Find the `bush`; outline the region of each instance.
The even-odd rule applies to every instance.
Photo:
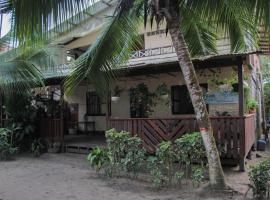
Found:
[[[143,167],[145,158],[145,153],[146,153],[145,149],[142,148],[142,142],[140,138],[136,136],[135,137],[131,137],[131,135],[125,142],[125,148],[124,150],[125,154],[121,161],[121,163],[123,167],[127,174],[128,174],[132,173],[135,177],[136,176],[140,169]]]
[[[266,160],[257,165],[252,167],[251,171],[249,173],[249,178],[253,189],[253,193],[255,197],[259,199],[263,199],[265,196],[267,191],[268,183],[270,180],[270,160]]]
[[[109,176],[110,178],[111,174],[111,171],[109,166],[110,162],[110,158],[109,157],[106,149],[103,149],[98,147],[94,149],[93,149],[89,155],[87,156],[87,160],[88,160],[90,164],[96,171],[98,173],[102,170],[104,170],[105,175]]]
[[[107,148],[104,149],[98,148],[95,149],[87,156],[91,166],[95,168],[98,172],[102,169],[104,169],[105,174],[109,176],[115,176],[120,175],[120,173],[124,171],[128,176],[132,173],[135,177],[138,172],[142,167],[144,163],[145,155],[145,151],[142,147],[142,143],[141,139],[135,136],[133,138],[130,133],[122,131],[123,132],[118,132],[114,129],[110,129],[106,133]]]
[[[175,154],[173,148],[173,144],[170,142],[163,142],[161,143],[160,143],[156,151],[156,156],[154,157],[150,157],[148,160],[148,166],[150,170],[150,173],[152,177],[152,180],[155,186],[160,187],[160,186],[169,185],[173,183],[174,173],[174,169],[173,165],[176,159]]]
[[[31,145],[31,153],[34,155],[32,156],[39,157],[41,155],[42,151],[45,147],[42,143],[41,138],[40,138],[33,140],[33,141]]]
[[[145,157],[146,151],[143,147],[140,137],[134,136],[127,132],[117,132],[114,128],[106,132],[107,147],[103,149],[101,148],[96,148],[88,155],[87,159],[90,163],[90,165],[99,173],[102,169],[105,174],[110,177],[119,175],[124,172],[129,176],[131,174],[135,177],[138,173],[145,165],[149,170],[153,184],[157,187],[166,186],[176,184],[181,184],[184,177],[192,179],[193,185],[199,185],[204,178],[205,169],[202,161],[200,166],[192,167],[192,163],[204,158],[205,154],[203,143],[200,133],[194,133],[185,135],[181,138],[177,139],[175,143],[169,142],[163,142],[158,145],[155,156],[150,156],[146,161]],[[190,172],[186,169],[192,169]]]
[[[9,130],[5,128],[1,128],[0,131],[0,160],[6,160],[11,159],[12,156],[17,153],[18,149],[17,147],[13,147],[12,142],[12,135],[10,135],[10,131]]]

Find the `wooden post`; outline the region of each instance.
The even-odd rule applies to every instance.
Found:
[[[243,77],[243,62],[242,57],[238,57],[237,59],[238,75],[238,88],[239,102],[238,100],[239,108],[239,116],[243,117],[244,115],[244,96]],[[239,165],[240,171],[245,171],[245,132],[245,120],[246,119],[242,118],[240,124],[238,125],[242,126],[240,128],[240,135],[241,133],[240,140],[240,148],[242,148],[240,154],[240,161]]]
[[[106,105],[106,129],[109,129],[109,120],[111,116],[111,91],[108,91]]]
[[[61,148],[62,148],[61,150],[63,153],[65,148],[64,147],[64,105],[65,107],[64,102],[65,104],[64,99],[64,87],[62,83],[60,83],[61,98],[60,99],[60,127],[61,143]]]
[[[243,61],[241,57],[236,58],[238,59],[238,86],[239,102],[239,116],[244,116],[244,95],[243,78]]]

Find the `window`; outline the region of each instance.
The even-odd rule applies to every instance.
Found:
[[[186,85],[177,85],[171,87],[171,91],[172,109],[172,114],[194,114],[194,110]],[[204,92],[207,90],[207,84],[201,84],[201,86]]]
[[[95,93],[97,92],[87,92],[86,95],[86,115],[89,116],[95,116],[102,115],[101,110],[101,102],[100,97]]]

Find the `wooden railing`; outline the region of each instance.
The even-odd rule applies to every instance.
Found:
[[[114,128],[120,131],[122,130],[127,131],[142,138],[145,147],[150,153],[154,153],[157,145],[163,141],[173,141],[178,138],[187,133],[190,133],[199,130],[196,119],[193,117],[180,117],[178,118],[138,118],[120,119],[110,118],[108,122],[109,128]],[[242,117],[234,116],[224,117],[211,117],[211,121],[214,135],[216,143],[222,158],[235,159],[241,161],[244,159],[251,148],[255,140],[255,133],[254,120],[253,115],[250,115]]]
[[[62,140],[63,136],[62,124],[61,119],[43,118],[41,118],[39,122],[39,129],[40,135],[41,137],[53,140],[55,143],[55,141],[59,142]]]
[[[130,59],[142,58],[147,57],[161,55],[175,53],[175,49],[171,44],[170,46],[166,46],[154,48],[140,50],[131,52],[130,57]]]

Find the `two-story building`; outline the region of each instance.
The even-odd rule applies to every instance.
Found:
[[[141,137],[149,152],[154,152],[156,145],[164,140],[173,140],[186,133],[198,131],[194,112],[184,80],[178,63],[176,54],[169,34],[166,35],[164,26],[158,30],[148,26],[141,29],[140,33],[143,43],[140,48],[131,53],[129,61],[119,69],[121,74],[115,82],[109,86],[111,91],[108,97],[100,97],[92,84],[88,82],[84,82],[79,85],[72,95],[64,97],[65,101],[64,110],[58,117],[47,117],[41,121],[41,129],[42,135],[60,141],[66,145],[70,144],[70,137],[74,141],[81,132],[95,132],[95,135],[103,134],[109,127],[128,131]],[[261,124],[263,120],[261,105],[261,97],[260,64],[257,50],[243,53],[231,53],[229,40],[221,37],[218,42],[218,54],[195,58],[193,60],[198,79],[205,94],[205,99],[212,122],[214,133],[222,158],[237,161],[243,169],[246,156],[255,142],[258,134],[262,132]],[[52,71],[45,72],[48,87],[39,89],[42,94],[50,93],[55,96],[63,94],[61,85],[64,77],[71,73],[72,69],[67,66],[69,62],[79,57],[96,39],[102,28],[104,16],[109,15],[114,11],[116,0],[104,0],[98,2],[95,11],[90,13],[85,12],[85,19],[68,32],[62,35],[56,43],[63,48],[63,64]],[[259,103],[255,114],[249,114],[246,103],[251,98]],[[79,140],[85,145],[86,138]],[[55,97],[56,101],[60,99]]]

